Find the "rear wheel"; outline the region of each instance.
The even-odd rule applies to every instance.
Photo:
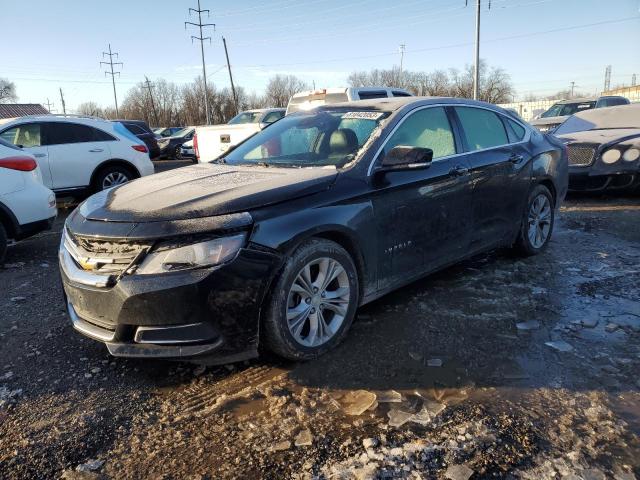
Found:
[[[125,167],[119,166],[110,166],[99,171],[95,179],[94,186],[94,191],[99,191],[114,187],[126,183],[134,178],[133,173]]]
[[[358,303],[358,293],[359,289],[357,273],[352,257],[339,245],[326,239],[312,239],[299,246],[288,259],[272,293],[264,321],[265,341],[267,348],[279,355],[294,360],[305,360],[318,357],[337,345],[343,339],[353,320]]]
[[[181,146],[177,146],[174,151],[174,158],[180,160],[182,159],[182,155]]]
[[[7,233],[2,223],[0,223],[0,266],[4,261],[8,243]]]
[[[555,219],[554,200],[548,188],[543,185],[538,185],[530,192],[522,221],[520,232],[515,246],[519,252],[525,255],[534,255],[539,253],[544,250],[547,246],[552,234]]]

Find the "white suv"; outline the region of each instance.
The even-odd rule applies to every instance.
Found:
[[[340,88],[330,88],[315,90],[305,91],[294,94],[290,99],[286,111],[287,115],[294,112],[302,110],[309,110],[318,106],[334,103],[349,102],[361,100],[366,100],[378,98],[401,97],[414,96],[409,92],[400,88],[378,87],[344,87]]]
[[[42,184],[42,176],[34,157],[18,148],[0,140],[0,263],[3,261],[8,239],[19,240],[50,228],[57,214],[55,196],[53,192]]]
[[[47,115],[40,115],[7,120],[0,124],[0,137],[7,142],[24,149],[35,157],[43,176],[43,183],[57,193],[94,192],[115,186],[136,178],[154,173],[154,167],[149,157],[147,147],[121,124],[92,117]]]

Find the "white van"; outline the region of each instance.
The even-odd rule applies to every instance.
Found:
[[[286,115],[301,110],[307,110],[327,104],[354,101],[378,98],[399,97],[403,97],[414,96],[406,90],[397,88],[381,87],[342,87],[340,88],[329,88],[317,90],[304,91],[293,95],[290,100],[287,107]]]

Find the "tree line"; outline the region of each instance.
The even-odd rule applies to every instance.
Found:
[[[199,125],[207,123],[204,99],[204,83],[201,76],[192,82],[181,86],[163,79],[155,80],[150,90],[144,82],[138,83],[127,92],[119,108],[118,116],[113,107],[102,108],[96,102],[84,102],[78,106],[76,113],[103,117],[109,119],[122,118],[143,120],[152,126]],[[264,95],[259,95],[254,92],[249,93],[242,86],[236,87],[237,111],[231,89],[227,87],[219,88],[210,82],[207,83],[208,102],[211,120],[213,124],[225,123],[238,112],[249,109],[272,107],[286,107],[289,99],[294,94],[310,88],[304,81],[292,75],[275,75],[268,80]]]

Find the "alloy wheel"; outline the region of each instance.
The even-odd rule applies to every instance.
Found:
[[[533,200],[530,207],[528,217],[528,237],[529,241],[534,248],[539,249],[544,245],[550,235],[552,216],[551,205],[548,197],[543,194],[539,194]]]
[[[306,347],[317,347],[327,342],[337,333],[345,319],[349,308],[350,298],[350,292],[349,279],[346,271],[339,261],[332,258],[322,257],[311,261],[304,266],[295,278],[288,292],[286,315],[289,331],[295,340],[300,344]]]
[[[129,181],[129,178],[125,174],[121,172],[116,171],[108,174],[104,177],[102,184],[102,190],[107,189],[119,185],[123,184]]]

